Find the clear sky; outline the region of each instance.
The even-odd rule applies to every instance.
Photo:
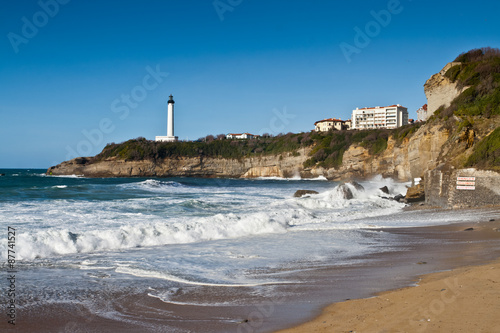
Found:
[[[410,118],[416,118],[416,110],[426,102],[423,85],[427,79],[462,52],[483,46],[500,47],[499,1],[477,1],[385,0],[381,1],[273,0],[115,0],[25,0],[11,1],[3,0],[0,15],[0,141],[0,168],[46,168],[78,155],[96,155],[109,142],[120,142],[141,136],[151,140],[157,135],[166,135],[166,113],[168,96],[173,93],[175,101],[175,134],[181,139],[193,140],[206,135],[232,132],[269,133],[311,131],[315,121],[330,117],[348,119],[356,107],[379,106],[401,104],[409,109]]]

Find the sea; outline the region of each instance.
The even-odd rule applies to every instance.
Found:
[[[405,237],[383,231],[388,228],[409,228],[479,220],[481,212],[457,213],[450,219],[450,213],[422,214],[418,212],[404,212],[405,204],[386,198],[404,193],[410,184],[379,177],[360,182],[364,190],[347,184],[353,195],[353,199],[345,199],[339,183],[321,177],[313,179],[290,178],[226,179],[179,178],[87,178],[79,175],[63,176],[48,176],[42,169],[2,169],[0,180],[0,209],[2,270],[9,270],[9,253],[14,255],[18,282],[16,298],[18,312],[38,304],[82,304],[97,316],[138,324],[141,320],[111,305],[95,301],[92,295],[111,298],[124,293],[140,295],[172,306],[207,307],[233,307],[252,303],[254,299],[293,297],[293,288],[280,288],[297,283],[300,272],[332,266],[349,267],[369,258],[405,246]],[[296,190],[313,190],[319,193],[298,198],[293,196]],[[15,231],[15,242],[8,242],[8,231]],[[234,321],[238,319],[221,317],[220,320]],[[389,195],[380,190],[387,185]],[[244,290],[236,296],[231,290]]]

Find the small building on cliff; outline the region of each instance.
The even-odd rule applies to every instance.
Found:
[[[417,122],[421,122],[426,121],[429,117],[430,115],[428,111],[428,106],[429,105],[425,104],[416,111],[417,115]]]
[[[392,105],[383,107],[375,107],[357,108],[352,111],[352,129],[369,129],[388,128],[388,129],[400,127],[408,124],[408,112],[407,108],[400,105],[401,104]]]
[[[226,135],[226,139],[251,139],[259,137],[257,136],[259,135],[255,135],[248,133],[236,133],[238,134],[232,133],[230,133]]]
[[[349,130],[351,126],[351,121],[349,120],[343,120],[335,118],[327,118],[329,119],[325,119],[318,121],[314,122],[316,132],[326,132],[332,129],[341,130]]]

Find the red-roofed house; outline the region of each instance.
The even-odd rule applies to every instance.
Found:
[[[341,130],[345,130],[350,129],[350,124],[351,124],[350,120],[346,120],[346,121],[340,119],[334,118],[327,118],[329,119],[325,119],[318,121],[314,122],[315,127],[315,131],[320,132],[326,132],[332,129]]]
[[[415,112],[417,112],[417,120],[418,122],[425,121],[427,120],[430,115],[429,116],[427,104],[425,104]]]

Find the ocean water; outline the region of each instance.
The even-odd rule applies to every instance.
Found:
[[[388,251],[405,240],[380,230],[391,227],[412,227],[450,223],[449,213],[433,216],[415,213],[402,213],[405,204],[385,199],[380,187],[387,186],[392,194],[405,194],[408,183],[399,183],[379,177],[361,183],[366,190],[360,192],[351,186],[354,198],[350,200],[343,199],[337,183],[321,178],[308,180],[296,179],[277,179],[121,178],[95,179],[76,176],[46,176],[43,170],[7,170],[0,170],[5,176],[0,177],[0,222],[3,232],[0,245],[2,265],[6,269],[8,226],[16,229],[16,264],[22,284],[18,301],[21,308],[40,303],[85,302],[82,295],[94,290],[102,295],[104,287],[115,292],[145,293],[166,303],[202,306],[238,305],[249,300],[241,297],[234,299],[226,291],[237,287],[249,289],[249,296],[268,295],[279,291],[279,285],[297,282],[290,280],[291,273],[328,265],[349,266],[370,254]],[[478,220],[477,214],[455,214],[453,222]],[[316,190],[319,194],[294,199],[293,194],[299,189]],[[100,308],[100,316],[125,317],[119,311]],[[210,297],[200,297],[200,290],[211,291]]]

